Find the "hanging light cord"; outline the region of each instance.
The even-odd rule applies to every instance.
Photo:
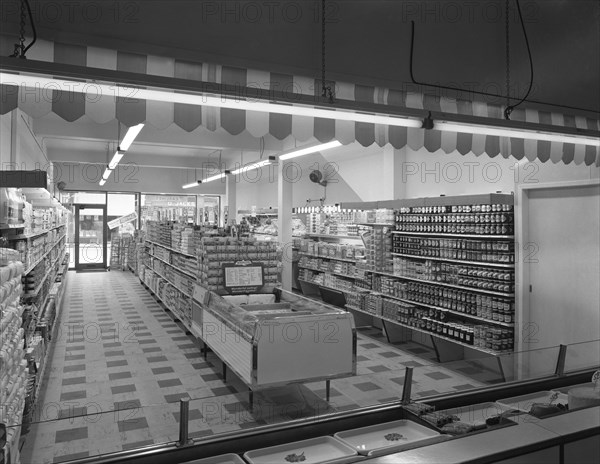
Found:
[[[505,119],[509,120],[511,114],[514,109],[525,101],[529,95],[531,91],[533,85],[534,77],[534,71],[531,51],[525,26],[520,6],[519,0],[515,0],[520,21],[523,32],[527,50],[528,54],[530,69],[530,79],[528,89],[526,93],[516,104],[507,106],[504,112]],[[507,14],[508,12],[508,0],[507,2]],[[508,61],[507,63],[507,69],[509,66]],[[508,17],[507,22],[508,24]]]
[[[500,98],[508,98],[511,100],[516,100],[518,99],[509,96],[496,93],[478,91],[471,89],[466,89],[454,86],[447,86],[419,81],[416,80],[414,76],[414,64],[413,66],[414,56],[415,28],[414,21],[411,21],[411,33],[409,70],[411,81],[412,83],[420,86],[450,90],[456,92],[465,92],[485,96]],[[527,100],[528,92],[524,98],[517,104],[519,104],[525,101],[536,104],[568,109],[578,111],[600,114],[600,111],[594,109],[577,107],[573,106],[535,100]],[[531,80],[532,85],[533,80]]]
[[[328,98],[329,103],[334,103],[333,94],[331,87],[327,85],[326,76],[326,13],[326,0],[322,0],[321,5],[321,24],[322,28],[321,32],[322,36],[322,95],[323,98]]]
[[[509,8],[510,0],[506,0],[505,5],[505,36],[506,58],[505,57],[506,64],[506,108],[510,107],[510,35]]]
[[[28,0],[21,0],[20,28],[20,32],[19,43],[15,44],[15,48],[13,54],[9,57],[18,57],[24,59],[26,58],[26,53],[35,43],[37,39],[37,35],[29,2]],[[25,47],[25,10],[29,18],[33,37],[31,43]]]

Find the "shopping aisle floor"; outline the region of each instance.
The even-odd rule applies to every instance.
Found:
[[[58,334],[51,343],[50,364],[46,370],[36,412],[22,451],[23,464],[62,462],[70,459],[124,450],[148,444],[178,440],[179,398],[190,397],[190,433],[194,438],[307,416],[395,400],[401,396],[404,368],[408,366],[416,367],[413,391],[419,396],[470,388],[479,384],[467,376],[433,364],[433,351],[416,344],[389,345],[378,330],[359,330],[356,377],[332,381],[330,404],[324,401],[324,382],[292,386],[264,394],[256,394],[254,411],[249,410],[247,388],[238,380],[229,375],[226,383],[222,381],[220,361],[211,353],[206,361],[201,356],[200,345],[179,326],[131,272],[112,271],[96,273],[70,273]]]

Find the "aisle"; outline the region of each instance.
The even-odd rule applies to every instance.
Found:
[[[398,399],[401,395],[404,366],[416,366],[414,391],[420,396],[469,388],[477,384],[467,377],[433,364],[433,351],[416,344],[388,345],[378,331],[368,329],[358,333],[358,377],[332,381],[330,405],[325,402],[324,382],[291,386],[263,395],[255,394],[255,408],[251,414],[248,408],[247,387],[230,375],[226,383],[222,382],[220,361],[211,353],[206,361],[201,356],[199,344],[179,327],[131,272],[112,271],[96,273],[70,273],[58,337],[52,342],[51,363],[46,372],[34,421],[22,450],[23,464],[60,462],[75,458],[123,450],[154,443],[178,440],[178,400],[183,397],[190,397],[190,432],[194,438],[338,410],[344,410]]]

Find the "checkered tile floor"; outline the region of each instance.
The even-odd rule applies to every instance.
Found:
[[[247,388],[231,375],[223,383],[220,361],[211,353],[206,361],[202,358],[199,343],[167,314],[134,275],[128,272],[113,271],[98,273],[71,273],[57,337],[51,343],[49,361],[32,425],[21,450],[23,464],[49,463],[129,449],[178,439],[179,398],[190,397],[190,435],[197,438],[336,410],[340,411],[397,400],[401,396],[405,365],[415,367],[413,393],[417,396],[427,396],[443,392],[463,390],[479,385],[465,372],[452,371],[436,364],[433,351],[415,343],[389,345],[377,329],[359,330],[357,377],[331,381],[331,402],[326,404],[324,382],[290,386],[276,391],[255,394],[255,408],[249,412]]]

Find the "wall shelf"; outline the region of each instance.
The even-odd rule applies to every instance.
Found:
[[[398,253],[392,252],[391,254],[395,256],[399,256],[409,258],[438,261],[449,262],[463,264],[468,264],[480,266],[486,266],[500,268],[514,268],[515,264],[501,263],[485,262],[462,260],[447,258],[430,257]]]
[[[66,237],[66,233],[56,240],[56,241],[34,264],[29,266],[24,272],[23,274],[24,276],[30,273],[38,264],[42,262],[42,260]]]
[[[61,224],[48,229],[44,230],[27,234],[20,234],[6,237],[6,239],[10,241],[15,240],[22,240],[37,237],[48,233],[58,228],[66,226],[66,224]]]
[[[497,351],[465,343],[458,340],[429,331],[405,324],[383,316],[368,312],[360,308],[346,304],[346,308],[358,311],[384,321],[397,325],[441,339],[446,340],[459,345],[478,351],[496,356],[510,353],[511,351]]]
[[[446,312],[467,318],[495,325],[498,325],[506,327],[514,327],[514,323],[509,323],[498,321],[491,320],[489,319],[474,315],[472,315],[462,312],[441,307],[424,303],[419,302],[412,300],[398,297],[391,295],[385,293],[372,291],[371,293],[377,295],[411,304],[417,305],[442,311]]]
[[[373,271],[367,271],[399,279],[413,281],[415,282],[433,285],[439,285],[451,288],[454,288],[466,291],[470,291],[511,298],[514,298],[514,293],[507,293],[469,287],[446,283],[445,282],[431,281],[420,279],[396,275],[388,273],[379,272]]]
[[[462,238],[485,239],[514,239],[514,235],[494,235],[476,234],[444,233],[418,232],[392,231],[392,234],[419,236],[446,237]]]

